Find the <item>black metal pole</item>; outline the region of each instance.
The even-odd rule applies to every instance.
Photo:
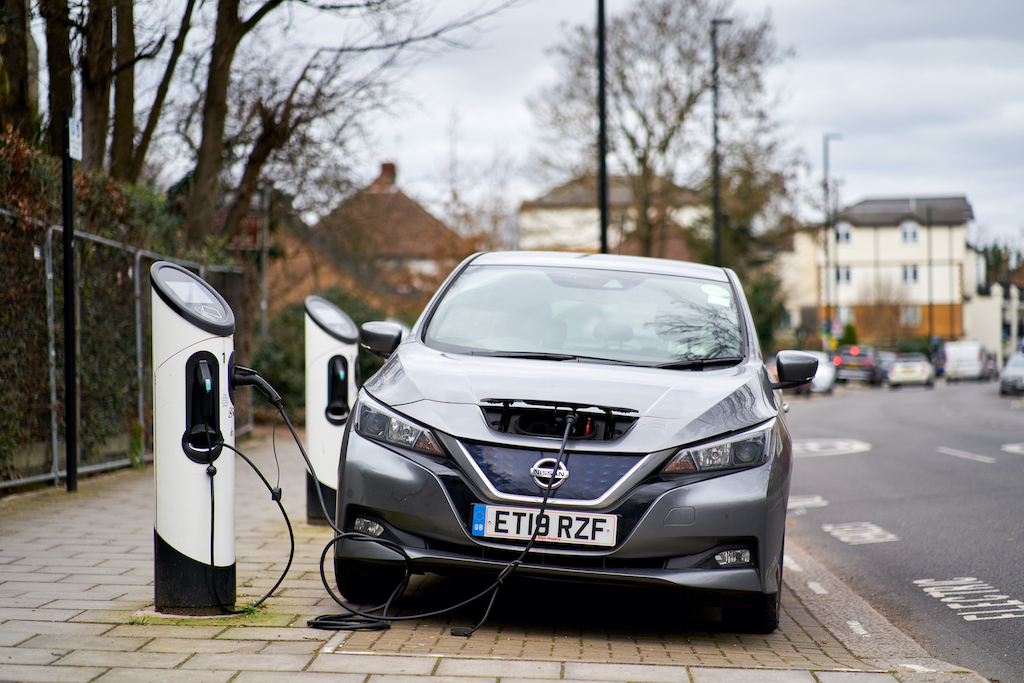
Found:
[[[605,55],[606,51],[605,40],[605,21],[604,0],[597,0],[597,36],[598,48],[597,52],[598,72],[598,115],[599,121],[598,144],[598,197],[600,213],[600,253],[605,254],[609,252],[608,241],[608,225],[609,221],[608,208],[608,181],[606,157],[607,151],[606,108],[606,98]]]
[[[725,19],[712,19],[711,24],[712,78],[713,133],[712,176],[713,225],[714,253],[714,266],[722,266],[721,243],[721,212],[720,189],[720,164],[718,134],[718,69],[717,28],[719,24],[731,24],[733,20]]]
[[[931,344],[934,335],[933,296],[933,283],[932,274],[933,270],[932,247],[932,208],[929,204],[926,208],[927,231],[928,247],[928,288],[929,344]]]
[[[64,295],[64,342],[65,360],[64,369],[65,383],[66,488],[68,492],[77,492],[77,395],[75,298],[73,184],[73,164],[70,151],[70,129],[72,113],[70,109],[63,109],[62,159],[62,176]]]

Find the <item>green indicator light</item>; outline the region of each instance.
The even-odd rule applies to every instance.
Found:
[[[212,391],[212,382],[210,379],[206,379],[205,382],[205,390],[208,392]]]

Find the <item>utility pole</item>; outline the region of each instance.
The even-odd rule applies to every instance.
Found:
[[[718,65],[717,30],[719,25],[732,25],[732,19],[712,19],[711,24],[712,73],[713,129],[712,181],[714,256],[714,265],[722,267],[721,244],[721,211],[720,188],[720,165],[718,133]]]
[[[840,133],[825,133],[823,137],[823,174],[824,208],[825,216],[823,225],[824,230],[825,282],[825,338],[826,344],[831,337],[832,309],[831,282],[832,276],[829,245],[832,233],[832,207],[831,192],[829,182],[829,141],[843,139]],[[827,352],[830,349],[823,349]]]
[[[605,38],[605,21],[604,0],[598,0],[597,4],[598,80],[598,114],[599,122],[598,145],[598,196],[600,215],[600,253],[607,254],[609,250],[608,243],[608,225],[609,219],[608,196],[608,181],[606,157],[607,151],[605,58],[606,53]]]

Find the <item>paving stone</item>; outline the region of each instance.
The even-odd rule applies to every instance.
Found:
[[[165,670],[122,668],[114,668],[96,680],[96,683],[227,683],[236,672],[226,671]]]
[[[550,661],[515,661],[488,659],[463,659],[443,659],[436,668],[435,675],[456,676],[491,676],[504,678],[509,675],[521,678],[558,678],[561,671],[561,663]]]
[[[307,671],[299,673],[295,672],[265,672],[243,671],[236,678],[232,679],[232,683],[364,683],[368,677],[364,674],[315,673]],[[432,679],[425,679],[421,678],[419,683],[437,683]]]
[[[807,671],[778,670],[720,669],[694,668],[689,671],[694,683],[815,683],[814,675]]]
[[[317,656],[307,670],[325,672],[362,673],[426,675],[431,674],[438,663],[438,657],[395,656],[321,654]]]
[[[188,658],[189,654],[174,653],[97,650],[76,649],[60,660],[61,665],[72,666],[97,666],[165,669],[173,669]]]
[[[10,664],[0,664],[0,681],[17,681],[21,683],[88,683],[106,671],[105,668],[48,666],[39,666]]]
[[[195,669],[202,670],[209,669],[230,670],[237,671],[241,670],[262,671],[303,671],[312,657],[305,655],[272,654],[264,655],[260,654],[254,655],[230,653],[201,653],[196,655],[183,664],[181,668],[190,670]]]
[[[18,647],[0,647],[0,663],[13,664],[32,664],[43,665],[51,663],[66,654],[67,650],[52,648]]]

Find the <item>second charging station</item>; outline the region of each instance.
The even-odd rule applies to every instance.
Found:
[[[359,331],[352,319],[337,306],[321,297],[309,295],[304,302],[305,314],[306,439],[308,455],[317,475],[317,480],[307,472],[307,521],[312,524],[327,524],[317,493],[319,487],[328,511],[333,513],[337,497],[336,490],[342,440],[352,404],[356,396],[358,343]]]

